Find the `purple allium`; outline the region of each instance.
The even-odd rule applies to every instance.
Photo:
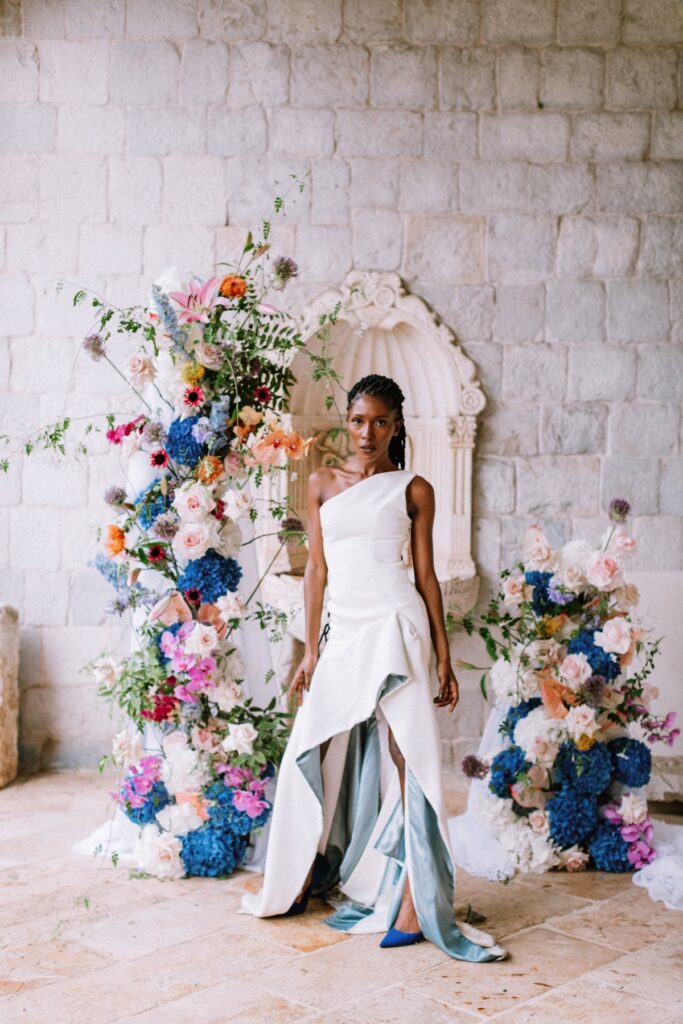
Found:
[[[125,489],[119,486],[114,485],[107,488],[104,493],[104,500],[108,505],[116,507],[122,505],[126,499],[126,494]]]
[[[564,605],[569,603],[576,597],[573,593],[564,592],[555,583],[553,578],[548,582],[547,589],[547,593],[550,600],[557,605]]]
[[[605,677],[601,675],[595,674],[588,678],[581,688],[580,695],[583,701],[590,707],[597,708],[601,706],[604,699],[607,687],[607,683]]]
[[[161,423],[153,421],[146,423],[142,433],[143,440],[148,444],[157,447],[157,446],[164,447],[167,437],[166,431]]]
[[[156,518],[152,526],[152,532],[161,539],[171,540],[177,532],[179,524],[176,516],[171,513],[163,513]]]
[[[98,361],[106,356],[106,352],[104,339],[98,334],[93,334],[86,337],[83,342],[82,347],[94,361]]]
[[[273,267],[274,272],[273,275],[272,284],[275,289],[282,291],[286,285],[288,281],[292,279],[298,275],[298,265],[294,260],[288,257],[280,256],[274,260]]]
[[[614,523],[624,523],[630,512],[630,505],[628,501],[622,498],[614,498],[610,503],[608,511],[609,517]]]
[[[465,756],[461,764],[462,770],[466,777],[473,779],[483,779],[487,777],[489,773],[489,765],[484,761],[475,755],[471,754]]]

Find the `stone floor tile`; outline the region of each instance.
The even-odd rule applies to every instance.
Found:
[[[35,988],[61,979],[87,973],[112,963],[112,959],[71,942],[49,940],[23,947],[0,950],[0,981],[4,983],[19,982],[22,989]]]
[[[270,991],[319,1009],[332,1009],[349,1000],[405,980],[449,959],[436,946],[427,942],[403,949],[379,949],[380,934],[353,936],[352,941],[314,953],[305,955],[270,970],[259,980]]]
[[[567,1022],[574,1024],[645,1024],[677,1024],[668,1008],[626,992],[617,995],[613,988],[587,981],[588,975],[575,982],[561,987],[524,1005],[496,1016],[494,1024],[555,1024]]]
[[[519,1005],[596,967],[617,958],[618,951],[589,942],[576,940],[541,927],[536,927],[511,937],[504,943],[511,957],[506,961],[484,964],[476,964],[451,960],[413,979],[404,982],[405,987],[442,1002],[457,1010],[465,1010],[486,1017]]]
[[[603,983],[619,993],[625,992],[637,995],[658,1004],[676,1008],[679,1022],[683,1017],[683,936],[678,932],[673,932],[666,939],[633,953],[628,954],[593,972],[585,979],[589,985],[592,981]],[[672,915],[680,912],[671,911]]]
[[[549,917],[546,921],[546,926],[581,939],[587,939],[610,946],[625,952],[632,952],[666,937],[674,931],[683,931],[683,914],[670,910],[652,901],[646,893],[632,886],[631,891],[584,910],[563,916]]]
[[[303,953],[307,953],[351,941],[351,936],[328,926],[323,922],[335,912],[321,900],[313,900],[305,915],[291,918],[269,918],[261,919],[248,915],[234,913],[226,918],[225,927],[236,935],[249,935],[256,939],[268,939]]]
[[[476,910],[487,917],[486,924],[482,926],[500,940],[513,933],[544,922],[549,917],[570,914],[590,905],[585,901],[563,893],[551,887],[534,889],[531,896],[529,887],[515,879],[506,884],[494,883],[484,891],[479,891],[473,898],[473,904]]]
[[[398,986],[394,986],[382,990],[375,995],[351,1002],[335,1009],[304,1018],[299,1024],[370,1024],[437,1024],[471,1024],[477,1017],[466,1011],[455,1011],[445,1004]]]
[[[13,1019],[22,1024],[104,1024],[191,996],[194,1000],[202,990],[214,986],[218,979],[240,978],[248,991],[248,976],[252,975],[255,990],[263,974],[269,973],[273,965],[289,956],[290,951],[269,943],[259,943],[247,938],[235,943],[233,934],[213,933],[209,944],[203,937],[134,960],[120,961],[110,966],[24,994],[14,995],[12,1002]],[[192,1023],[207,1024],[199,1015]],[[0,1019],[5,1020],[0,1004]]]
[[[111,1024],[300,1024],[308,1015],[309,1009],[286,998],[267,992],[261,988],[258,978],[253,977],[225,982],[165,1005],[125,1017],[110,1018]]]
[[[632,878],[630,874],[609,874],[590,870],[579,872],[553,871],[543,875],[525,876],[519,880],[524,884],[537,889],[553,889],[586,900],[601,901],[617,895],[630,892],[633,888]]]

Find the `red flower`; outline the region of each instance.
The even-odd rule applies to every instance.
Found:
[[[254,399],[261,404],[266,405],[271,401],[272,394],[269,388],[264,385],[258,385],[254,391]]]
[[[165,546],[158,544],[153,544],[148,550],[148,558],[150,562],[156,563],[164,560],[166,556]]]
[[[185,389],[183,396],[183,402],[187,405],[193,408],[198,408],[205,402],[205,393],[201,387],[189,387]]]
[[[220,499],[216,499],[216,504],[211,514],[218,520],[222,520],[225,516],[225,503]]]
[[[157,449],[150,455],[150,462],[153,467],[158,468],[165,468],[169,463],[169,457],[167,452],[163,449]]]
[[[160,693],[153,694],[153,708],[150,710],[142,710],[141,714],[143,718],[157,722],[161,722],[167,720],[174,712],[179,702],[175,697],[168,694]]]
[[[184,596],[189,604],[197,605],[201,604],[201,591],[197,588],[190,588],[184,591]]]

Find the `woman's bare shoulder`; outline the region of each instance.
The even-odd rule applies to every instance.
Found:
[[[406,491],[409,510],[414,511],[425,508],[432,508],[434,505],[434,489],[431,483],[421,476],[415,475],[411,480]]]

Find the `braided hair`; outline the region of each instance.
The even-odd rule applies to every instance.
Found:
[[[403,407],[404,395],[397,383],[390,378],[377,374],[370,374],[357,381],[348,392],[347,399],[347,411],[359,395],[365,395],[382,399],[390,409],[394,411],[400,422],[399,432],[391,440],[388,453],[391,460],[399,469],[405,469],[405,456],[406,434],[403,418]]]

